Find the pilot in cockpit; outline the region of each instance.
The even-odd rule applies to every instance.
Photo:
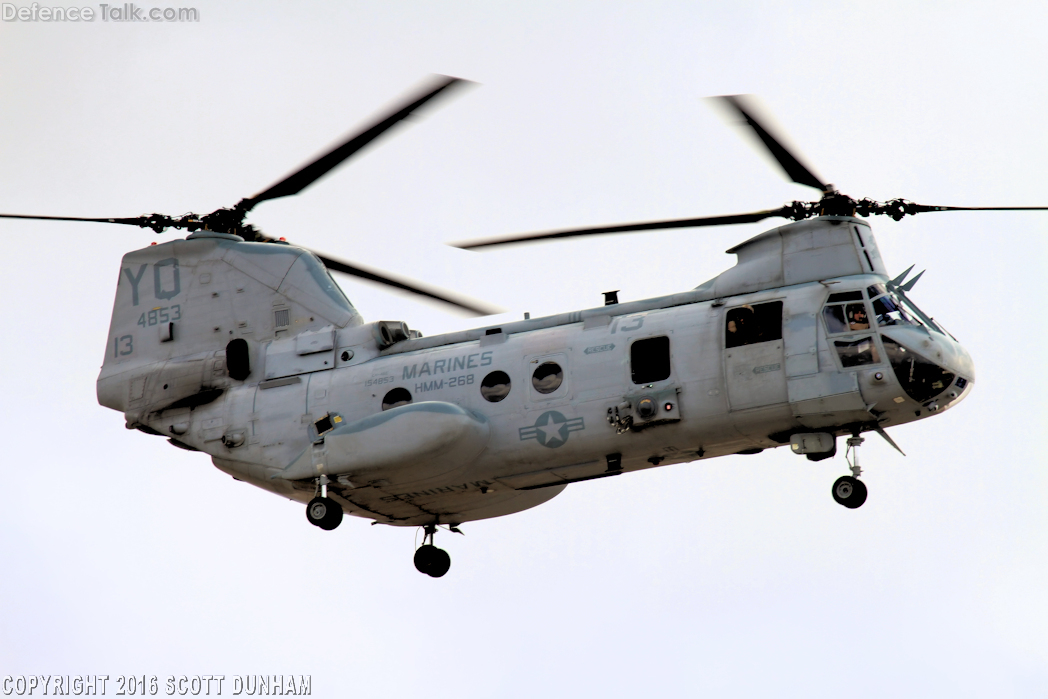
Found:
[[[862,304],[849,304],[847,311],[850,332],[851,331],[869,330],[870,326],[869,320],[864,307]]]

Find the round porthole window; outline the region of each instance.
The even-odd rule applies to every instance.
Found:
[[[509,395],[511,388],[511,381],[509,375],[502,371],[495,371],[488,374],[483,380],[480,387],[480,391],[485,400],[492,402],[499,402]]]
[[[534,372],[532,378],[532,383],[535,390],[542,394],[550,394],[558,390],[563,382],[563,370],[556,362],[545,362],[538,367]]]
[[[384,397],[382,403],[382,411],[408,404],[412,402],[412,397],[409,391],[401,387],[390,390]]]

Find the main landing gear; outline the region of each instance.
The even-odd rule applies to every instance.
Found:
[[[451,559],[447,552],[433,545],[434,536],[437,528],[435,524],[431,524],[424,527],[425,535],[423,545],[418,548],[414,555],[414,565],[418,571],[435,578],[441,577],[447,573],[451,564]],[[453,525],[451,531],[458,531]]]
[[[319,495],[315,497],[307,504],[306,513],[308,521],[315,526],[325,530],[333,530],[340,524],[343,518],[343,511],[341,506],[327,495],[328,478],[323,474],[317,481]]]
[[[857,478],[862,472],[859,462],[857,449],[865,440],[857,434],[847,439],[847,449],[845,456],[852,474],[851,476],[842,476],[835,481],[832,490],[833,497],[836,502],[850,509],[855,509],[861,506],[867,499],[867,486]],[[851,452],[855,452],[852,459],[848,459]]]

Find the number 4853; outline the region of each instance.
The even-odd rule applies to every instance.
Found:
[[[158,307],[146,312],[142,313],[136,324],[143,327],[152,326],[162,323],[177,321],[181,318],[180,304],[169,307]]]

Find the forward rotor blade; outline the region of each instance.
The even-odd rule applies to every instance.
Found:
[[[793,182],[826,191],[829,187],[817,177],[804,165],[754,117],[752,106],[748,112],[743,103],[742,96],[736,95],[728,95],[718,97],[737,112],[763,143],[770,153],[780,165]]]
[[[366,129],[353,135],[326,153],[265,190],[241,202],[237,207],[249,212],[259,202],[297,194],[396,125],[435,97],[457,84],[468,82],[454,77],[441,76],[436,86],[430,88],[408,103],[385,116]]]
[[[451,305],[479,316],[490,315],[501,313],[501,309],[485,305],[474,300],[463,297],[457,297],[447,292],[438,289],[426,288],[416,283],[398,279],[379,272],[351,264],[311,251],[321,260],[328,269],[369,281],[405,291]]]
[[[899,198],[882,203],[866,199],[857,202],[857,212],[864,217],[873,214],[886,215],[897,221],[908,215],[914,215],[918,213],[949,211],[1024,211],[1048,210],[1048,207],[959,207],[922,205]]]
[[[1021,211],[1048,210],[1048,207],[960,207],[916,205],[918,212],[949,211]]]
[[[455,243],[449,245],[462,249],[474,249],[558,239],[595,235],[665,229],[752,223],[768,218],[778,216],[786,217],[793,209],[786,207],[776,209],[750,213],[721,216],[634,223],[599,227],[572,229],[548,232],[540,232],[504,237]]]
[[[94,218],[26,215],[0,214],[0,218],[39,220],[73,221],[94,222],[102,222],[142,226],[144,221],[144,217],[124,218]]]

